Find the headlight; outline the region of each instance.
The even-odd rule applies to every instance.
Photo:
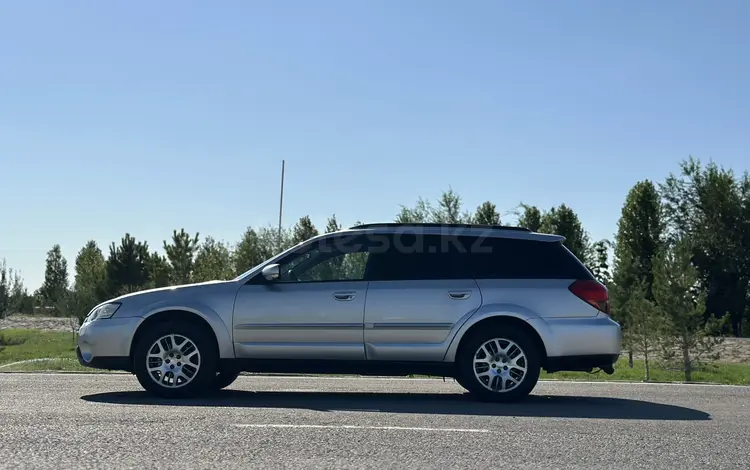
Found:
[[[89,316],[88,321],[93,321],[97,319],[106,319],[111,318],[114,314],[119,308],[121,304],[119,303],[107,303],[96,308]]]

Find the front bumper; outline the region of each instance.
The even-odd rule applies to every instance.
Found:
[[[108,319],[95,320],[81,326],[79,330],[76,352],[80,364],[87,367],[120,370],[129,370],[131,341],[138,327],[144,318],[139,317],[126,317],[120,318],[116,317]]]
[[[132,361],[130,357],[114,357],[100,356],[91,358],[89,362],[84,361],[82,356],[80,347],[76,347],[76,353],[78,361],[82,366],[91,368],[109,370],[118,370],[132,372]]]

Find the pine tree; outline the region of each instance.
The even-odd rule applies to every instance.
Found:
[[[292,239],[294,245],[300,243],[316,236],[320,233],[317,230],[308,215],[304,215],[306,216],[301,217],[295,226],[294,226]]]
[[[266,258],[266,254],[263,249],[258,233],[252,228],[248,227],[240,240],[235,247],[233,260],[234,264],[234,274],[238,275],[263,262]]]
[[[110,245],[107,265],[108,293],[113,296],[137,291],[147,286],[150,278],[148,267],[150,255],[147,242],[139,242],[127,232],[117,247],[114,242]]]
[[[75,262],[75,266],[74,289],[79,292],[86,291],[91,293],[98,300],[105,294],[106,272],[106,261],[101,250],[95,240],[90,240],[78,252]]]
[[[415,207],[411,208],[405,206],[401,206],[401,210],[394,220],[396,223],[407,224],[431,222],[431,216],[434,210],[429,202],[421,198],[416,203]]]
[[[44,280],[39,292],[45,305],[51,307],[56,314],[61,314],[68,294],[69,283],[68,278],[67,261],[62,254],[60,244],[55,244],[47,254]]]
[[[723,341],[722,331],[730,320],[729,314],[719,320],[712,316],[708,321],[704,320],[706,293],[701,285],[697,269],[692,263],[694,245],[691,239],[683,237],[678,239],[654,259],[654,272],[653,293],[657,304],[664,316],[663,351],[666,359],[672,359],[676,349],[681,355],[680,363],[684,372],[686,381],[692,381],[692,371],[703,356],[710,356],[717,345]]]
[[[7,267],[7,261],[3,258],[0,262],[0,319],[4,318],[8,315],[12,313],[11,302],[11,297],[12,283],[9,270]]]
[[[633,347],[629,342],[632,335],[628,334],[629,322],[629,309],[625,307],[635,285],[642,282],[647,300],[653,301],[653,262],[656,255],[663,245],[664,226],[661,203],[656,188],[652,182],[647,180],[636,183],[629,191],[621,211],[621,216],[618,221],[615,241],[612,286],[610,290],[614,317],[621,323],[624,333],[624,347],[627,351],[631,368],[633,363]]]
[[[654,258],[663,245],[664,223],[659,195],[653,183],[646,180],[637,183],[628,193],[619,219],[614,252],[614,276],[616,284],[623,289],[623,295],[627,296],[631,287],[641,280],[645,281],[646,298],[652,301],[653,270],[652,266]],[[634,260],[637,264],[637,268],[632,272],[622,268],[622,263],[627,262],[631,267]]]
[[[542,225],[542,212],[535,206],[532,205],[520,204],[523,211],[519,217],[517,224],[518,226],[527,228],[533,232],[539,232]]]
[[[608,251],[610,244],[608,240],[601,240],[593,244],[592,249],[593,254],[591,257],[592,259],[591,270],[597,280],[598,280],[607,287],[611,284],[611,276],[609,268]]]
[[[325,233],[330,233],[338,231],[342,229],[341,225],[338,222],[334,213],[330,218],[328,218],[326,226]]]
[[[471,223],[474,215],[466,211],[462,211],[462,203],[461,198],[454,190],[450,189],[443,192],[434,206],[430,201],[420,197],[413,207],[401,206],[401,210],[394,220],[397,223],[438,223],[442,224],[457,223]]]
[[[69,313],[78,318],[80,324],[91,309],[99,303],[105,300],[107,296],[106,275],[106,262],[100,249],[94,240],[90,240],[79,250],[75,262],[75,272],[74,283],[69,304]]]
[[[163,246],[171,268],[170,272],[172,284],[187,284],[191,282],[194,263],[194,259],[199,243],[199,235],[197,232],[193,238],[183,228],[178,232],[174,229],[171,243],[164,241]]]
[[[478,207],[474,216],[473,217],[473,223],[483,225],[500,225],[501,221],[500,219],[500,215],[497,211],[495,204],[494,204],[489,201],[485,201]]]
[[[670,239],[690,235],[695,247],[693,263],[698,270],[701,282],[707,293],[706,304],[707,315],[722,317],[728,312],[732,315],[732,325],[735,335],[740,335],[743,318],[750,309],[750,176],[746,173],[739,179],[731,169],[724,169],[712,161],[704,167],[698,159],[691,157],[686,161],[681,162],[679,175],[670,175],[660,187],[664,203],[664,213],[668,223],[667,235]]]
[[[33,313],[34,301],[33,297],[29,294],[27,289],[24,285],[23,279],[20,272],[8,267],[7,262],[4,258],[0,260],[0,318],[4,318],[9,315],[15,313]]]
[[[472,215],[466,211],[462,212],[462,198],[454,191],[451,189],[443,192],[439,200],[436,208],[432,213],[430,221],[434,223],[456,224],[457,223],[471,223]]]
[[[152,251],[147,258],[146,263],[148,278],[147,287],[152,288],[158,288],[170,286],[173,278],[173,268],[166,256],[160,255],[157,251]]]
[[[564,203],[559,206],[554,207],[542,215],[539,230],[540,232],[560,235],[565,237],[564,245],[577,257],[586,264],[590,266],[590,242],[589,237],[576,213]]]
[[[294,246],[293,229],[282,227],[281,231],[276,227],[269,225],[258,229],[258,243],[264,260],[276,255]]]
[[[216,241],[213,237],[207,236],[199,248],[195,258],[193,277],[195,282],[201,282],[215,280],[226,280],[231,279],[236,274],[232,262],[232,254],[228,246],[224,243]]]
[[[8,267],[5,259],[0,260],[0,318],[13,313],[33,313],[33,303],[30,303],[30,297],[21,277],[20,272]]]
[[[651,360],[654,352],[657,348],[660,337],[660,332],[664,330],[665,323],[663,315],[653,302],[646,297],[646,284],[645,280],[641,280],[632,287],[624,307],[629,311],[630,326],[626,332],[633,351],[640,353],[644,358],[645,372],[644,381],[650,381],[650,372]]]

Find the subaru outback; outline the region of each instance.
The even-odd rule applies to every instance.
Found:
[[[143,389],[162,397],[190,397],[229,387],[243,371],[259,373],[300,373],[399,376],[414,374],[453,378],[475,398],[485,401],[512,401],[528,395],[536,385],[541,371],[602,371],[611,374],[621,351],[621,327],[610,318],[608,291],[565,246],[563,236],[537,233],[517,227],[452,224],[411,224],[385,223],[361,225],[311,238],[267,260],[231,280],[213,281],[130,293],[102,303],[91,310],[79,330],[77,353],[79,362],[86,367],[128,371],[136,376]]]

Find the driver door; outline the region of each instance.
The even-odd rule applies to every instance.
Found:
[[[364,245],[348,236],[331,238],[305,245],[279,261],[280,278],[268,282],[260,272],[241,288],[235,300],[233,334],[236,357],[251,359],[273,359],[364,360],[363,322],[367,283],[364,279],[364,271],[368,254]]]

